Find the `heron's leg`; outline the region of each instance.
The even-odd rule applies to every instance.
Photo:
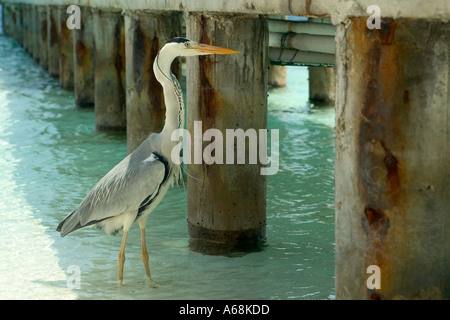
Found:
[[[145,233],[145,229],[141,229],[141,233],[142,251],[142,258],[144,265],[147,277],[149,280],[153,280],[151,278],[149,264],[149,255],[146,246]]]
[[[153,280],[151,278],[149,264],[149,256],[146,245],[145,230],[146,223],[147,217],[143,218],[138,221],[139,223],[141,234],[141,247],[142,261],[143,261],[147,277],[149,280]]]
[[[119,273],[119,285],[122,285],[123,279],[123,271],[125,259],[125,248],[127,236],[128,231],[124,231],[123,234],[121,246],[118,257]]]

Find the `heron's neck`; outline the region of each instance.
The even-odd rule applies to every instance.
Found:
[[[164,127],[162,132],[163,136],[171,136],[173,130],[184,127],[184,104],[181,87],[177,79],[171,72],[171,65],[176,56],[176,55],[161,50],[157,56],[154,63],[153,68],[156,78],[161,84],[163,88],[166,111],[166,115]]]

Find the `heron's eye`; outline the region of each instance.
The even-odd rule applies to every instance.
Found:
[[[185,42],[185,45],[188,49],[190,47],[190,43],[189,42]]]

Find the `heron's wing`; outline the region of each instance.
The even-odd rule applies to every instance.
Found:
[[[163,162],[156,156],[153,153],[143,161],[134,162],[132,158],[125,159],[104,176],[91,191],[80,205],[80,221],[83,225],[96,220],[102,220],[106,218],[113,217],[125,212],[132,212],[138,210],[141,204],[148,196],[156,193],[166,174],[166,168]]]
[[[97,223],[108,218],[114,217],[126,212],[137,212],[145,200],[149,201],[155,197],[158,191],[160,186],[167,177],[167,166],[156,154],[152,153],[145,155],[141,152],[131,154],[120,162],[97,183],[74,212],[63,221],[58,228],[63,236],[77,229]]]

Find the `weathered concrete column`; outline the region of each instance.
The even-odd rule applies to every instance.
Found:
[[[154,13],[136,12],[126,12],[125,19],[126,43],[126,84],[127,90],[126,95],[127,117],[127,140],[128,152],[132,152],[152,132],[160,132],[163,128],[165,117],[165,105],[162,87],[156,79],[153,72],[153,62],[162,46],[169,40],[181,34],[181,13],[163,12]],[[172,72],[181,78],[181,63],[177,60],[172,63]]]
[[[2,27],[1,29],[2,33],[5,33],[4,28],[5,20],[4,15],[5,5],[4,3],[0,3],[0,16],[2,23]]]
[[[95,71],[94,62],[94,45],[93,22],[92,12],[90,7],[81,7],[81,29],[73,29],[74,69],[74,93],[76,105],[82,107],[90,107],[94,106],[95,89],[94,91],[95,84],[94,71]]]
[[[40,37],[40,30],[38,12],[38,6],[36,5],[31,5],[31,20],[30,18],[31,26],[30,28],[31,34],[32,47],[30,53],[34,59],[38,62],[39,62],[40,54],[40,47],[39,43]]]
[[[15,25],[14,36],[15,34],[15,39],[19,44],[23,45],[23,21],[21,3],[20,5],[19,3],[14,5]]]
[[[33,14],[32,5],[28,4],[26,4],[26,10],[27,28],[26,32],[27,44],[27,52],[28,52],[31,57],[32,55],[34,46],[33,31],[33,26],[34,28],[33,21]]]
[[[45,6],[38,6],[38,10],[39,38],[39,60],[42,67],[47,68],[48,68],[48,37],[47,33],[48,29],[47,22],[47,7]]]
[[[336,299],[450,299],[450,293],[450,171],[450,114],[448,110],[450,105],[450,25],[446,23],[398,19],[383,19],[380,30],[366,28],[366,18],[354,18],[337,27],[336,95],[336,177]],[[373,287],[377,282],[377,271],[367,270],[369,266],[379,267],[380,288]]]
[[[15,31],[16,19],[15,8],[14,4],[10,3],[5,3],[4,6],[4,19],[5,17],[4,30],[5,34],[14,39],[15,39]]]
[[[191,249],[216,254],[215,250],[221,247],[229,248],[259,245],[265,240],[266,214],[266,177],[260,174],[260,164],[249,164],[247,152],[245,164],[236,164],[236,152],[234,156],[234,164],[226,164],[226,129],[257,130],[267,128],[267,109],[268,27],[267,20],[256,15],[235,15],[219,14],[209,15],[197,13],[192,13],[187,16],[187,37],[200,42],[230,48],[241,52],[233,55],[201,56],[187,59],[187,127],[192,137],[192,151],[195,143],[194,121],[201,121],[203,134],[207,129],[214,128],[220,130],[223,136],[223,164],[192,164],[188,165],[188,232],[191,239]],[[212,142],[203,142],[202,150]],[[236,151],[236,139],[232,143]],[[246,142],[246,153],[250,148]],[[195,161],[193,154],[191,163]]]
[[[2,32],[5,34],[7,34],[5,28],[5,24],[6,26],[5,21],[6,9],[6,5],[5,3],[1,3],[0,8],[0,13],[3,24],[2,25]]]
[[[3,27],[3,31],[6,35],[11,36],[11,18],[11,4],[9,3],[3,3],[2,8]]]
[[[309,67],[309,99],[313,101],[322,102],[329,102],[334,101],[335,91],[334,69],[331,67]]]
[[[47,6],[47,31],[48,57],[48,71],[51,77],[59,77],[59,55],[60,50],[59,37],[59,8],[56,6]]]
[[[126,126],[125,84],[125,48],[124,21],[121,11],[109,11],[93,9],[93,23],[95,50],[95,120],[97,130],[108,131],[120,131],[125,130]]]
[[[268,80],[269,87],[276,88],[278,88],[285,87],[287,83],[287,66],[272,65],[269,67]]]
[[[26,51],[28,51],[29,47],[29,41],[28,37],[29,29],[29,5],[24,3],[21,4],[22,18],[22,32],[23,46]]]
[[[59,45],[59,78],[61,87],[67,89],[73,89],[74,85],[74,81],[73,44],[73,30],[69,29],[66,24],[69,15],[66,10],[67,10],[67,6],[59,6],[58,9],[58,23]]]

